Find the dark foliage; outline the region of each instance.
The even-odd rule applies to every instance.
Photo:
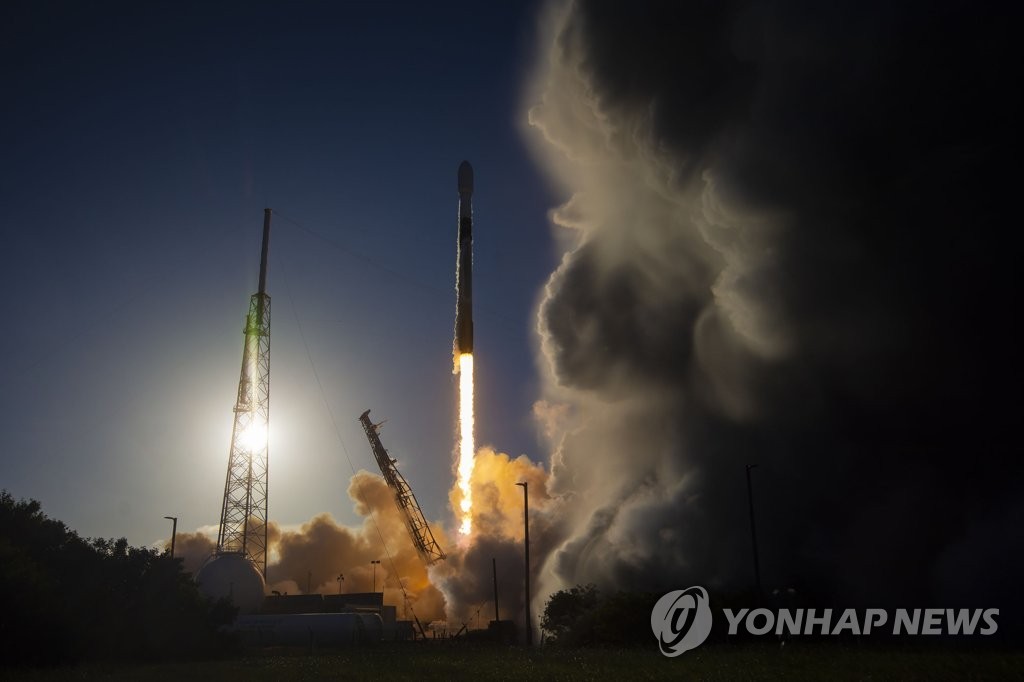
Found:
[[[572,643],[578,633],[580,620],[595,610],[600,596],[595,585],[588,585],[579,585],[552,594],[545,606],[541,622],[541,628],[549,642],[563,644]]]
[[[83,539],[59,521],[46,517],[38,501],[15,501],[6,490],[0,493],[0,582],[6,590],[0,612],[0,661],[7,665],[44,665],[73,663],[88,660],[163,660],[202,657],[221,651],[226,643],[216,629],[233,618],[233,608],[225,602],[212,603],[199,594],[192,578],[182,570],[181,563],[151,549],[130,547],[126,540]]]
[[[651,640],[650,614],[658,596],[644,593],[618,592],[603,596],[594,584],[576,586],[553,594],[546,605],[541,622],[548,643],[566,646],[611,646],[618,647],[648,644]]]

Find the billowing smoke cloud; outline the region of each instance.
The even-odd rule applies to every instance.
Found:
[[[399,605],[399,614],[403,614],[406,594],[414,614],[424,622],[444,618],[444,597],[429,582],[426,569],[412,543],[404,520],[395,503],[394,494],[380,476],[361,471],[352,477],[348,492],[355,505],[355,511],[364,518],[363,527],[354,529],[340,525],[328,514],[318,515],[296,530],[281,530],[272,545],[272,554],[278,558],[268,569],[272,589],[292,593],[308,591],[330,594],[342,589],[348,592],[370,592],[374,587],[374,574],[377,589],[384,592],[385,603]],[[434,534],[442,544],[448,543],[440,526],[433,524]],[[382,562],[375,567],[370,563],[374,559]],[[341,586],[336,578],[344,574]]]
[[[348,492],[356,511],[364,520],[362,527],[350,528],[337,523],[329,513],[319,514],[298,528],[284,528],[272,521],[268,527],[270,554],[268,591],[292,594],[314,593],[335,594],[341,589],[347,592],[368,592],[375,588],[383,592],[385,603],[397,605],[399,614],[417,615],[423,623],[445,619],[445,598],[431,583],[426,569],[412,543],[404,520],[395,503],[394,494],[380,476],[361,470],[351,478]],[[206,527],[194,533],[177,533],[176,556],[182,558],[185,570],[196,573],[216,549],[216,527]],[[432,523],[432,530],[440,543],[447,547],[448,541],[440,524]],[[382,561],[375,569],[370,561]]]
[[[531,511],[531,543],[538,559],[532,562],[535,575],[558,534],[553,532],[550,520],[554,501],[547,491],[547,471],[524,456],[514,458],[487,447],[478,450],[472,480],[474,534],[458,543],[448,537],[442,524],[431,522],[431,530],[449,558],[427,569],[416,550],[392,491],[381,477],[361,470],[351,478],[348,492],[356,513],[364,519],[361,527],[352,528],[337,523],[329,513],[320,514],[297,528],[283,528],[273,521],[268,526],[270,557],[268,590],[286,594],[354,592],[369,592],[375,587],[384,592],[384,602],[399,606],[399,613],[417,617],[425,626],[434,621],[456,630],[464,623],[483,626],[494,617],[493,561],[497,565],[500,615],[521,625],[524,611],[523,556],[524,523],[521,481],[529,484]],[[178,532],[175,552],[189,572],[196,573],[215,550],[216,527],[205,527],[194,533]],[[460,491],[454,482],[449,496],[456,501]],[[372,560],[380,560],[375,574]]]
[[[201,529],[193,533],[187,532],[178,532],[175,541],[175,556],[182,560],[184,569],[188,572],[193,574],[197,573],[202,566],[212,555],[216,547],[216,536],[217,530],[214,526],[211,533]],[[164,543],[164,549],[170,549],[170,537]]]
[[[1013,569],[1022,558],[1022,469],[1014,446],[1021,405],[1020,363],[1013,323],[1020,268],[1002,237],[1020,222],[1007,205],[1018,189],[1020,88],[1008,67],[1020,62],[1006,19],[962,3],[936,4],[768,2],[579,2],[552,11],[555,31],[530,94],[530,138],[553,182],[573,197],[552,215],[567,253],[548,283],[537,317],[547,389],[536,409],[553,450],[548,491],[558,499],[562,539],[545,563],[541,593],[575,582],[658,590],[700,584],[736,591],[753,585],[744,465],[753,463],[763,577],[767,588],[791,586],[845,603],[954,599],[1004,606],[1016,591]]]
[[[547,491],[548,473],[524,455],[514,458],[488,447],[477,450],[472,477],[473,519],[473,534],[457,546],[448,547],[448,560],[431,569],[431,578],[447,598],[449,626],[457,629],[464,623],[475,623],[480,610],[479,622],[483,624],[494,618],[494,594],[493,565],[497,566],[499,614],[502,620],[513,620],[522,628],[524,612],[524,544],[523,490],[515,484],[522,482],[528,483],[530,512],[531,570],[534,577],[560,534],[554,521],[556,502]],[[459,494],[458,487],[453,487],[450,495],[453,509]]]

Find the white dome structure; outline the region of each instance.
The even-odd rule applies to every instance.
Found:
[[[253,614],[259,611],[265,595],[265,585],[263,577],[253,563],[241,554],[224,554],[212,556],[195,575],[201,594],[214,599],[227,598],[239,609],[240,614]]]

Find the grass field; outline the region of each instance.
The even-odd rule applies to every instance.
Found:
[[[652,649],[536,649],[483,647],[440,642],[426,642],[345,650],[262,652],[227,660],[139,665],[97,665],[49,670],[0,671],[0,678],[15,680],[172,680],[176,682],[215,679],[263,681],[296,679],[307,680],[370,679],[417,681],[463,679],[484,680],[528,679],[545,680],[654,680],[659,679],[724,680],[1024,680],[1024,653],[939,649],[888,649],[820,644],[794,645],[712,645],[669,659],[660,655],[652,642]]]

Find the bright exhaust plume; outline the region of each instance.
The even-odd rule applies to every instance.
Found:
[[[458,359],[458,370],[460,379],[459,428],[459,439],[457,477],[460,494],[459,510],[460,518],[459,532],[464,536],[468,536],[472,529],[472,496],[471,481],[473,472],[475,447],[474,438],[474,411],[473,354],[464,352]]]

